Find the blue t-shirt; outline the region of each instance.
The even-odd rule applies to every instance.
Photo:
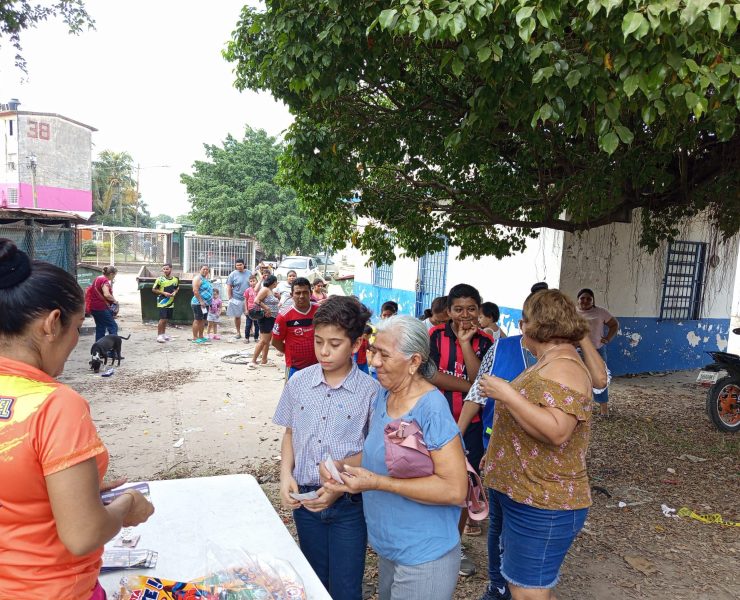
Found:
[[[367,524],[369,542],[377,553],[388,560],[408,567],[438,559],[451,550],[459,541],[458,523],[462,508],[455,506],[439,506],[422,504],[399,495],[380,491],[363,492],[364,512]],[[415,419],[422,431],[425,442],[430,450],[439,450],[460,433],[452,416],[445,396],[436,389],[421,397],[413,408],[400,418],[407,420]],[[364,444],[362,466],[369,470],[382,475],[389,475],[385,462],[384,427],[393,420],[386,412],[387,390],[381,390],[377,396],[368,434]]]
[[[211,282],[207,279],[201,276],[201,281],[199,291],[201,297],[206,304],[206,305],[210,305],[213,297],[213,286]],[[191,301],[191,305],[198,305],[200,302],[194,294]]]

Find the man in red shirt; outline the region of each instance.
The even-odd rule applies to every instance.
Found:
[[[272,345],[280,352],[285,352],[287,380],[297,371],[317,363],[314,347],[314,335],[313,318],[319,305],[310,301],[311,289],[310,282],[305,278],[297,278],[292,282],[291,291],[292,304],[278,314],[272,332]]]

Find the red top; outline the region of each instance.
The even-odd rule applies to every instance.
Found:
[[[92,285],[93,289],[90,298],[90,310],[104,310],[108,308],[109,304],[104,298],[102,289],[104,285],[108,285],[112,295],[112,283],[106,276],[102,275],[95,279]]]
[[[304,313],[291,306],[277,315],[272,333],[273,337],[284,342],[285,346],[285,354],[286,366],[301,369],[318,363],[315,353],[314,344],[314,335],[313,318],[318,308],[317,304],[311,303],[310,309]]]
[[[108,454],[93,424],[88,403],[76,392],[28,364],[0,357],[0,557],[0,598],[29,598],[88,599],[97,581],[101,563],[102,547],[82,556],[72,555],[60,540],[46,487],[46,477],[93,458],[97,465],[99,480],[103,479],[108,463]]]
[[[430,336],[430,357],[437,365],[440,371],[465,380],[469,379],[461,347],[450,322],[433,327],[429,332]],[[481,360],[493,343],[493,338],[482,330],[478,329],[471,339],[471,345],[476,356]],[[454,418],[457,422],[463,406],[464,396],[462,392],[441,390],[447,399]],[[476,415],[472,422],[480,422],[480,416]]]
[[[363,337],[360,345],[358,349],[357,354],[356,362],[358,365],[367,364],[367,349],[369,345],[368,340]]]

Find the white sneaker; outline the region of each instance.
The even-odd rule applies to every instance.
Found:
[[[165,341],[169,342],[170,341],[173,339],[171,336],[164,334],[166,335],[163,335]]]
[[[158,335],[156,341],[159,343],[165,343],[167,340],[165,336],[163,335]]]

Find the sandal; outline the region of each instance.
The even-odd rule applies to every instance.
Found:
[[[482,534],[482,530],[480,526],[474,523],[467,522],[464,528],[463,534],[470,537],[477,537]]]

